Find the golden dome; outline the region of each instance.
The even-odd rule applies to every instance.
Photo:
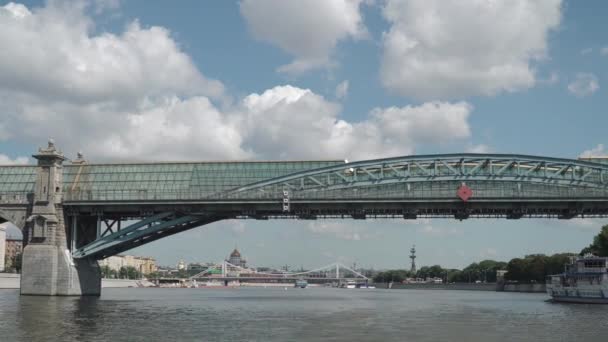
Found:
[[[230,255],[231,258],[240,257],[241,257],[241,255],[239,251],[235,248],[231,254]]]

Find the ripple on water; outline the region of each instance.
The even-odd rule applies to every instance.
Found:
[[[152,341],[163,340],[186,341],[318,341],[485,341],[605,341],[608,334],[608,306],[596,305],[571,305],[548,303],[544,294],[525,294],[461,291],[392,290],[352,290],[325,288],[296,289],[292,288],[240,288],[236,289],[105,289],[101,298],[33,297],[20,297],[15,290],[0,290],[0,341]]]

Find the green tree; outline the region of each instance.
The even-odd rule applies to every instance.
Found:
[[[569,263],[572,256],[572,254],[568,253],[561,253],[559,254],[555,254],[549,257],[546,263],[547,271],[546,270],[547,275],[558,274],[564,272],[565,265]]]
[[[460,282],[464,282],[464,275],[462,271],[457,269],[449,269],[451,270],[447,270],[448,275],[447,276],[447,280],[449,283]]]
[[[110,278],[111,271],[112,271],[108,265],[105,265],[100,268],[102,278]]]
[[[580,254],[582,255],[590,253],[597,256],[608,257],[608,225],[604,225],[598,235],[595,236],[591,245],[583,249]]]
[[[507,265],[507,272],[504,278],[511,281],[526,282],[544,282],[546,277],[546,276],[563,272],[564,264],[568,263],[571,254],[563,253],[548,256],[540,254],[527,255],[525,258],[516,258],[511,260]]]
[[[160,278],[160,274],[157,272],[152,272],[148,274],[147,273],[146,278],[151,279],[156,279]]]
[[[525,260],[520,258],[514,258],[508,262],[507,267],[507,272],[505,275],[505,279],[513,281],[528,281],[528,276],[526,267],[527,267]]]
[[[389,271],[380,272],[374,276],[373,280],[377,283],[378,283],[401,282],[407,278],[410,277],[410,272],[409,272],[405,270],[387,270]]]
[[[119,278],[124,279],[137,279],[141,278],[141,273],[137,271],[137,269],[131,266],[129,266],[123,267],[125,266],[121,267],[118,273]]]
[[[22,264],[22,253],[18,253],[13,257],[12,264],[16,272],[19,273],[21,272]]]

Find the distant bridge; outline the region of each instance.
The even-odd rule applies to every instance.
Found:
[[[294,281],[300,279],[317,282],[340,282],[346,280],[357,280],[365,282],[370,279],[361,273],[346,266],[338,262],[311,270],[297,272],[281,271],[259,271],[254,268],[234,265],[224,260],[224,261],[201,272],[190,277],[190,280],[220,280],[267,281]]]
[[[43,256],[51,258],[58,264],[67,263],[65,274],[80,274],[98,260],[189,229],[225,219],[258,219],[286,218],[306,220],[325,218],[391,218],[414,219],[421,217],[452,217],[460,220],[477,217],[501,217],[512,219],[527,217],[552,217],[566,219],[577,217],[598,217],[608,215],[608,165],[592,160],[579,160],[519,155],[493,154],[455,154],[408,156],[347,163],[343,161],[284,161],[96,164],[87,162],[81,157],[66,166],[62,155],[52,143],[34,155],[39,166],[0,166],[0,222],[9,221],[24,229],[24,242],[33,250],[44,251],[32,258],[25,248],[23,274],[45,274]],[[94,278],[95,274],[66,281],[63,271],[58,271],[57,286],[64,288],[68,283],[74,288],[83,288],[82,279]],[[29,288],[22,283],[22,293],[59,292],[42,286]],[[68,272],[73,263],[79,272]]]

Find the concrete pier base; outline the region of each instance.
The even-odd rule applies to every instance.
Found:
[[[91,260],[73,260],[69,251],[56,246],[48,245],[36,245],[32,244],[25,247],[22,258],[21,295],[72,296],[99,296],[101,292],[101,273],[97,261]]]

